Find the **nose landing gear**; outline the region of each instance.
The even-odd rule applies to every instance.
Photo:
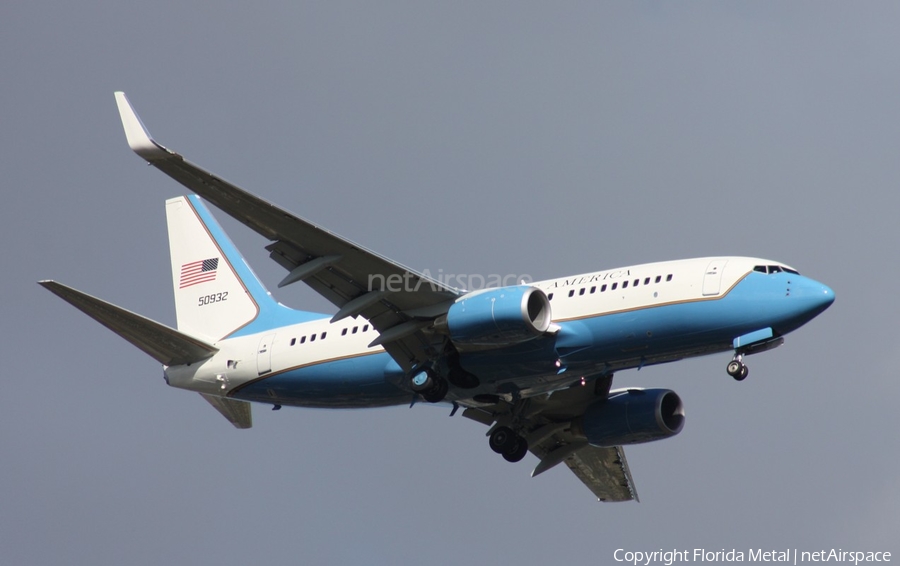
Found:
[[[740,354],[735,354],[734,359],[726,366],[726,372],[733,378],[738,381],[744,380],[749,375],[749,370],[747,366],[743,361],[743,356]]]
[[[749,372],[747,367],[743,360],[743,356],[747,355],[756,354],[770,350],[784,344],[784,338],[774,332],[772,328],[768,327],[751,332],[738,337],[733,340],[733,345],[735,353],[733,359],[727,366],[726,370],[729,375],[738,381],[744,380],[747,376]]]

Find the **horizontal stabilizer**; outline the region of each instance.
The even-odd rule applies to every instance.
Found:
[[[249,402],[243,401],[201,393],[200,395],[207,401],[229,421],[238,429],[247,429],[252,427],[252,419],[251,406]]]
[[[179,365],[202,361],[214,355],[219,349],[173,329],[127,310],[54,281],[40,281],[39,284],[102,324],[166,366]]]

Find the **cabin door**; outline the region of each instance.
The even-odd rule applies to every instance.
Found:
[[[258,369],[258,375],[263,375],[270,372],[272,367],[271,362],[271,351],[275,336],[275,334],[269,334],[261,338],[258,347],[257,363]]]
[[[721,290],[721,286],[722,276],[727,260],[721,259],[717,259],[711,261],[708,265],[703,279],[702,292],[703,296],[714,296],[719,294]]]

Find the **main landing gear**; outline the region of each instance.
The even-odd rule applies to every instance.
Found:
[[[430,403],[437,403],[444,399],[449,389],[447,381],[435,373],[433,370],[426,368],[414,373],[410,379],[410,387],[412,391],[421,395],[424,400]]]
[[[739,382],[743,380],[749,375],[749,370],[747,366],[743,361],[743,356],[740,354],[735,354],[733,360],[727,365],[726,370],[729,375]]]
[[[428,402],[435,403],[442,401],[447,394],[450,385],[460,389],[473,389],[479,386],[480,382],[478,377],[466,371],[459,365],[459,353],[453,353],[447,356],[447,365],[441,370],[427,366],[419,369],[408,376],[410,389],[418,394]]]
[[[489,442],[491,449],[496,453],[500,454],[509,462],[517,462],[523,459],[528,451],[528,444],[525,438],[517,434],[510,428],[506,426],[499,426],[490,435]]]

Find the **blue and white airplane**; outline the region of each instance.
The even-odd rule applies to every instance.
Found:
[[[379,255],[273,205],[209,173],[153,140],[122,92],[115,95],[129,146],[142,158],[195,193],[167,200],[166,206],[177,323],[175,330],[51,280],[39,283],[161,362],[168,385],[197,392],[238,428],[251,427],[251,402],[280,406],[349,408],[444,402],[486,427],[490,448],[512,463],[532,452],[539,460],[533,476],[564,462],[600,501],[638,500],[622,446],[667,438],[680,432],[684,424],[683,402],[675,392],[664,389],[611,389],[614,372],[720,352],[734,352],[726,372],[739,381],[748,376],[743,357],[782,345],[785,335],[807,323],[830,306],[835,296],[830,288],[779,262],[745,257],[712,257],[630,266],[534,283],[470,291],[454,288]],[[289,272],[278,287],[303,282],[335,305],[334,316],[294,310],[276,302],[211,215],[205,200],[272,241],[269,256]]]

